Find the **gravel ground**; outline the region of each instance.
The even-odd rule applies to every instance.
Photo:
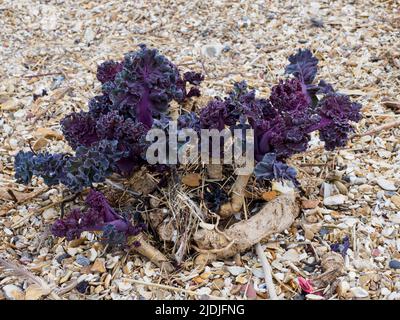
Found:
[[[282,76],[287,57],[299,48],[310,48],[320,60],[319,75],[363,105],[363,120],[356,126],[356,133],[362,135],[353,139],[346,148],[332,152],[323,152],[316,146],[310,151],[293,159],[293,164],[300,170],[300,179],[307,193],[302,215],[291,229],[264,242],[263,248],[271,263],[277,291],[282,299],[302,299],[298,277],[309,278],[320,271],[313,263],[334,244],[349,241],[349,249],[344,254],[344,271],[324,288],[323,296],[327,299],[381,299],[400,300],[400,241],[399,234],[400,212],[400,129],[398,125],[372,134],[364,134],[380,125],[400,121],[400,13],[397,1],[295,1],[282,5],[280,1],[157,1],[0,1],[0,222],[0,257],[7,260],[14,271],[0,273],[0,299],[185,299],[210,295],[228,299],[265,299],[267,295],[260,264],[252,251],[228,261],[214,262],[201,271],[193,269],[189,260],[178,273],[164,277],[152,263],[137,255],[120,252],[106,252],[100,244],[82,240],[69,242],[51,238],[46,228],[59,214],[59,203],[62,198],[61,188],[53,188],[43,193],[45,186],[36,179],[29,188],[15,184],[13,177],[13,156],[31,142],[34,148],[58,152],[69,150],[60,133],[59,122],[64,115],[87,107],[87,100],[101,90],[94,74],[97,64],[107,59],[120,59],[125,52],[133,50],[141,43],[156,47],[183,70],[190,69],[205,72],[204,95],[222,95],[235,81],[245,79],[265,96],[269,90]],[[157,283],[178,288],[174,290],[157,287]],[[321,295],[311,294],[306,299],[320,299]],[[17,199],[7,193],[10,188]]]

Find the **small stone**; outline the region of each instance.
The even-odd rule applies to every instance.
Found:
[[[101,286],[97,286],[94,291],[97,295],[98,294],[101,293],[104,289],[104,287],[100,285]]]
[[[400,197],[399,195],[395,195],[391,197],[391,201],[399,210],[400,208]]]
[[[388,238],[392,238],[394,236],[395,232],[395,228],[393,227],[387,227],[383,229],[381,233],[384,237]]]
[[[306,228],[304,235],[307,240],[314,240],[312,239],[316,236],[315,235],[311,230],[307,229]]]
[[[7,111],[13,111],[17,109],[18,105],[18,100],[15,98],[10,98],[12,99],[8,99],[2,102],[1,100],[0,103],[0,110]]]
[[[199,276],[203,279],[207,279],[211,276],[211,272],[204,272]]]
[[[128,290],[132,289],[132,284],[129,282],[125,280],[119,280],[117,283],[118,289],[120,293],[122,293],[126,291],[130,291]]]
[[[393,269],[400,269],[400,261],[396,260],[391,260],[389,263],[389,267]]]
[[[79,252],[78,248],[70,247],[68,249],[67,247],[67,252],[70,256],[74,256]]]
[[[79,265],[83,266],[87,266],[90,265],[90,260],[87,258],[81,255],[79,255],[76,257],[76,261]]]
[[[384,287],[382,288],[381,289],[381,295],[386,296],[390,294],[391,292],[388,288]]]
[[[23,109],[21,109],[19,110],[14,113],[14,117],[17,119],[21,119],[25,117],[26,115],[26,111]]]
[[[305,296],[307,300],[325,300],[325,298],[323,296],[314,294],[308,294]]]
[[[98,254],[97,253],[96,249],[92,248],[89,251],[89,259],[91,262],[95,261],[95,258],[96,260]]]
[[[386,298],[389,300],[400,300],[400,292],[393,292]]]
[[[312,200],[306,199],[308,200],[303,200],[301,204],[302,204],[302,208],[305,209],[313,209],[317,207],[320,201],[318,200]]]
[[[200,174],[194,173],[189,173],[191,174],[186,174],[182,179],[182,183],[190,187],[196,187],[200,186],[201,178]]]
[[[349,199],[348,198],[348,197],[344,195],[340,194],[336,195],[330,196],[324,199],[324,205],[329,206],[341,205],[342,204]]]
[[[227,269],[232,275],[236,276],[245,272],[247,270],[243,267],[235,266],[228,266]]]
[[[278,193],[275,191],[267,191],[263,193],[262,192],[262,196],[263,200],[268,201],[270,201],[274,199],[278,196]]]
[[[208,295],[210,294],[212,290],[210,288],[206,287],[202,287],[202,288],[196,290],[197,294],[200,295]]]
[[[46,222],[47,221],[54,219],[57,215],[57,211],[53,208],[50,208],[46,210],[42,213],[42,215]]]
[[[92,267],[91,266],[91,271],[93,272],[97,272],[102,273],[106,272],[105,264],[105,260],[102,258],[97,258],[94,263]]]
[[[57,140],[61,140],[63,139],[63,135],[51,129],[47,128],[38,128],[34,134],[36,137],[53,138]]]
[[[388,180],[382,178],[378,178],[376,182],[381,188],[387,191],[396,191],[397,189],[397,188],[394,184],[394,183]]]
[[[24,300],[25,296],[23,291],[18,286],[11,284],[3,287],[2,289],[7,300]]]
[[[337,290],[336,288],[337,295],[341,297],[345,297],[346,293],[348,292],[350,288],[350,284],[346,281],[341,281],[338,285]]]
[[[224,47],[222,44],[218,43],[212,43],[202,46],[201,51],[202,54],[210,58],[213,58],[218,57],[221,53],[223,51]]]
[[[238,275],[235,280],[237,282],[235,283],[245,284],[249,281],[248,280],[246,276],[244,275]]]
[[[85,294],[89,285],[87,281],[82,281],[77,284],[76,289],[77,291],[83,294]]]
[[[255,277],[264,279],[264,272],[262,268],[253,268],[252,271],[252,273]]]
[[[376,248],[372,250],[371,254],[373,257],[377,257],[381,255],[379,254],[381,254],[379,249]]]
[[[212,286],[214,288],[220,290],[224,288],[225,284],[225,282],[223,278],[218,278],[214,280],[213,279]]]
[[[199,277],[195,277],[194,279],[193,277],[193,281],[197,284],[202,284],[205,280],[203,278]]]
[[[70,255],[66,253],[64,253],[58,256],[57,257],[56,259],[59,264],[61,264],[63,260],[70,257]]]
[[[272,190],[282,194],[286,194],[291,193],[295,190],[294,189],[290,187],[285,183],[280,181],[273,181],[272,184]]]
[[[104,286],[107,290],[109,288],[111,281],[112,277],[111,274],[107,274],[107,275],[104,281]]]
[[[49,292],[49,291],[36,284],[31,284],[26,290],[25,296],[25,300],[37,300],[41,298],[43,296],[48,294]]]
[[[298,252],[294,249],[289,249],[289,250],[285,252],[281,258],[283,260],[294,262],[296,262],[300,261],[300,256]]]
[[[349,191],[348,192],[348,188],[340,181],[336,180],[335,179],[334,184],[341,194],[346,195],[347,195]]]
[[[110,258],[109,258],[106,263],[106,268],[109,269],[113,269],[118,262],[119,260],[119,256],[114,256]]]
[[[80,239],[75,239],[69,242],[68,246],[70,247],[66,250],[68,251],[68,249],[71,249],[71,251],[75,252],[74,256],[78,251],[79,250],[75,248],[78,247],[82,244],[84,243],[85,239],[83,238],[78,238]]]
[[[367,298],[369,295],[368,291],[360,287],[353,287],[355,288],[351,288],[350,290],[353,296],[353,297],[360,298]]]
[[[391,222],[398,224],[400,224],[400,212],[396,214],[389,214],[388,217]]]
[[[68,281],[70,278],[73,272],[72,270],[67,270],[64,276],[61,278],[59,283],[62,284]]]
[[[42,149],[48,145],[49,141],[46,139],[42,137],[40,137],[33,145],[33,147],[32,147],[34,151],[38,151]]]
[[[87,28],[84,34],[84,39],[86,43],[89,43],[94,40],[95,36],[95,33],[92,28],[88,27],[90,28]]]

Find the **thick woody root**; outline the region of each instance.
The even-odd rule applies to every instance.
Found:
[[[141,232],[139,235],[129,238],[128,243],[131,249],[144,256],[156,265],[163,271],[169,273],[174,271],[173,265],[168,261],[167,257],[149,243],[146,236]],[[141,245],[135,245],[140,244]]]
[[[234,214],[240,211],[244,203],[245,189],[250,178],[250,175],[238,175],[234,183],[232,191],[231,201],[222,205],[219,214],[223,219],[228,218]]]
[[[275,233],[279,233],[290,227],[299,213],[299,208],[296,202],[296,197],[294,193],[289,193],[280,196],[265,205],[258,213],[247,220],[243,220],[231,226],[223,232],[215,228],[211,230],[201,229],[196,232],[193,237],[195,244],[194,248],[201,254],[196,259],[195,263],[199,265],[204,265],[213,260],[227,258],[235,255],[235,254],[244,252],[263,239]]]

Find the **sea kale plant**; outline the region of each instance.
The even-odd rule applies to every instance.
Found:
[[[285,163],[287,159],[293,155],[306,151],[313,132],[318,132],[320,140],[324,142],[325,149],[332,150],[337,147],[344,147],[351,132],[353,132],[352,122],[358,122],[361,118],[359,103],[352,102],[348,96],[334,90],[333,86],[320,79],[319,84],[314,84],[317,71],[318,59],[308,50],[300,50],[295,54],[289,57],[289,64],[286,68],[286,74],[292,75],[271,88],[271,93],[269,99],[257,98],[255,90],[250,90],[245,82],[235,83],[232,91],[225,99],[217,98],[212,100],[200,111],[199,122],[201,128],[210,128],[222,130],[226,127],[236,128],[250,126],[254,131],[254,140],[255,158],[257,162],[255,169],[256,177],[271,180],[290,180],[297,186],[296,171]]]
[[[102,83],[102,93],[89,101],[89,110],[69,114],[61,122],[62,130],[65,138],[74,151],[74,155],[25,152],[19,152],[15,158],[15,176],[18,182],[28,184],[33,175],[42,177],[47,185],[63,184],[71,190],[76,192],[95,183],[102,182],[114,172],[126,176],[131,174],[146,162],[145,155],[146,146],[145,135],[152,126],[167,119],[170,103],[174,100],[180,103],[191,97],[201,95],[198,86],[204,78],[201,74],[194,72],[187,72],[182,75],[174,64],[156,50],[142,45],[138,51],[127,53],[122,62],[107,61],[98,66],[97,79]]]
[[[203,79],[201,73],[187,72],[182,75],[174,64],[156,50],[142,45],[138,51],[127,53],[122,62],[107,61],[98,66],[97,79],[102,83],[102,93],[89,101],[88,111],[75,112],[68,115],[60,122],[64,136],[74,152],[57,154],[26,152],[20,151],[15,158],[15,176],[18,182],[28,184],[34,175],[42,178],[48,186],[63,184],[75,193],[104,180],[113,173],[129,176],[136,170],[147,163],[145,155],[148,143],[144,137],[151,128],[165,128],[165,124],[169,119],[168,110],[172,101],[182,104],[189,98],[200,96],[199,86]],[[322,80],[316,82],[318,59],[308,50],[300,50],[289,58],[289,63],[285,70],[287,77],[271,88],[270,98],[257,97],[256,91],[249,88],[245,81],[234,84],[233,90],[224,98],[215,97],[198,112],[183,112],[178,119],[178,129],[191,128],[198,132],[202,129],[241,129],[250,128],[254,130],[254,157],[256,161],[255,174],[258,179],[291,181],[295,186],[299,186],[295,169],[285,163],[290,157],[307,150],[313,132],[317,133],[327,150],[344,146],[353,130],[352,123],[361,120],[360,104],[351,101],[349,97],[334,90],[333,86]],[[91,191],[86,201],[89,208],[85,211],[75,209],[66,217],[57,221],[52,228],[54,234],[72,239],[78,237],[82,231],[102,231],[104,237],[118,242],[138,232],[138,227],[133,227],[125,217],[115,212],[106,202],[104,197],[96,191]]]
[[[102,232],[102,240],[108,244],[118,245],[126,243],[127,237],[137,235],[146,227],[140,223],[133,225],[127,216],[121,213],[117,213],[110,205],[102,193],[91,189],[86,199],[87,210],[83,211],[80,209],[73,209],[66,217],[57,220],[52,226],[51,230],[54,235],[60,237],[66,237],[67,241],[79,238],[82,232],[87,231],[97,231]]]

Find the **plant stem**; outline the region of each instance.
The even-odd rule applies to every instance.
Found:
[[[260,260],[264,273],[265,278],[265,282],[267,286],[267,289],[269,294],[270,300],[278,300],[278,299],[273,282],[272,277],[272,269],[270,265],[260,244],[260,243],[255,244],[256,252]]]

